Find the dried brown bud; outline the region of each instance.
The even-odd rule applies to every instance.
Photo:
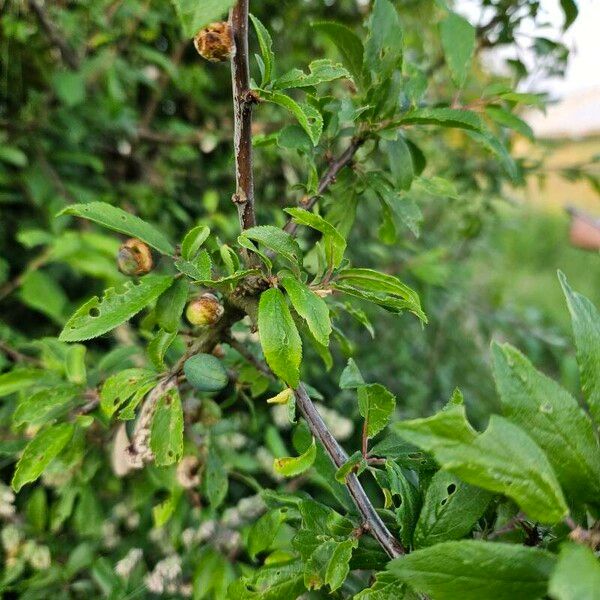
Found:
[[[186,319],[193,325],[199,326],[210,325],[215,325],[223,315],[224,309],[217,298],[213,294],[205,293],[201,297],[194,300],[189,303],[186,309]]]
[[[118,267],[121,272],[126,275],[142,275],[151,271],[154,265],[151,251],[147,244],[136,238],[130,238],[123,243],[119,250],[117,258]]]
[[[195,48],[202,57],[212,62],[221,62],[229,59],[232,51],[233,43],[231,28],[229,24],[223,21],[210,24],[198,32],[194,39]]]

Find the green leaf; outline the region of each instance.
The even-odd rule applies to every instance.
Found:
[[[595,502],[600,495],[600,451],[592,423],[575,399],[557,383],[541,373],[515,348],[507,344],[502,345],[492,344],[492,350],[495,382],[502,402],[504,415],[511,421],[526,430],[534,441],[545,451],[564,490],[574,499]]]
[[[85,359],[87,350],[85,346],[80,344],[71,344],[67,350],[65,358],[65,373],[68,380],[72,383],[81,385],[85,384],[87,379]]]
[[[403,39],[400,21],[397,11],[389,0],[375,0],[369,22],[369,36],[365,45],[364,58],[365,67],[371,71],[379,80],[388,79],[394,70],[400,69],[402,62]]]
[[[394,305],[398,307],[398,310],[405,309],[409,310],[423,321],[427,323],[427,319],[421,308],[418,294],[408,286],[394,276],[376,271],[371,269],[361,268],[348,268],[339,272],[336,277],[336,282],[341,282],[365,291],[374,295],[374,300],[380,300],[384,302],[388,299],[396,300]]]
[[[262,567],[247,577],[243,577],[236,581],[229,587],[227,597],[237,600],[296,600],[306,591],[303,580],[302,563],[297,560],[285,562],[279,562]]]
[[[330,586],[332,592],[340,588],[346,579],[350,569],[349,564],[352,557],[352,552],[358,545],[358,539],[348,539],[341,542],[337,543],[328,563],[325,572],[325,584]]]
[[[394,181],[396,189],[403,190],[409,190],[414,176],[414,171],[412,155],[408,146],[403,137],[399,136],[396,140],[384,142],[383,148],[387,155],[391,171]]]
[[[381,431],[388,423],[396,404],[395,396],[381,384],[376,383],[372,384],[363,385],[358,388],[358,400],[359,410],[366,422],[366,429],[368,437],[371,438]]]
[[[396,503],[397,508],[395,508],[396,521],[399,527],[402,543],[407,547],[411,546],[414,528],[417,520],[421,503],[420,491],[407,479],[399,465],[392,461],[388,460],[385,465],[389,486],[389,490],[392,496],[398,496],[400,501]]]
[[[312,334],[319,344],[325,346],[329,346],[329,337],[332,331],[328,306],[324,300],[310,289],[307,285],[290,275],[284,275],[281,279],[281,283],[288,295],[295,310],[301,318],[305,320]]]
[[[196,258],[201,247],[210,235],[210,228],[204,225],[200,225],[191,229],[184,237],[181,244],[181,255],[184,260],[188,261],[192,261]]]
[[[148,369],[136,368],[129,368],[121,371],[111,376],[105,381],[100,393],[100,407],[104,414],[111,416],[123,405],[128,401],[136,407],[148,391],[153,388],[156,382],[156,373]]]
[[[410,124],[437,125],[443,127],[460,128],[480,132],[485,130],[483,122],[478,114],[472,111],[460,109],[446,108],[419,108],[406,113],[398,120],[389,126],[392,127]]]
[[[551,576],[549,586],[549,594],[553,600],[596,600],[600,587],[600,565],[597,558],[591,549],[583,545],[567,542],[562,545],[557,564]]]
[[[102,202],[88,202],[90,203],[69,205],[57,215],[72,215],[90,220],[110,229],[139,239],[163,254],[172,255],[175,250],[171,243],[164,234],[138,217],[109,204]]]
[[[6,373],[0,374],[0,398],[11,394],[35,385],[38,381],[44,377],[45,371],[35,368],[18,368]]]
[[[174,387],[166,391],[158,400],[152,420],[150,438],[150,447],[155,457],[155,463],[159,466],[166,466],[177,462],[181,459],[183,452],[183,412],[178,389]]]
[[[309,74],[305,74],[302,70],[294,69],[276,80],[274,84],[274,89],[286,89],[307,87],[312,86],[342,78],[351,78],[350,73],[341,64],[337,64],[328,59],[319,59],[309,63]]]
[[[464,405],[451,405],[443,411],[429,418],[413,420],[395,424],[395,429],[404,439],[432,453],[443,469],[455,474],[466,482],[491,491],[502,493],[511,498],[532,518],[543,523],[553,524],[563,519],[568,511],[559,483],[546,455],[524,431],[504,418],[493,414],[486,431],[478,435],[466,421]]]
[[[28,161],[27,156],[22,150],[17,147],[0,144],[0,161],[4,162],[16,167],[22,168],[28,165]]]
[[[13,414],[13,422],[16,427],[26,423],[30,425],[42,425],[54,419],[61,417],[73,407],[74,403],[73,401],[81,390],[77,385],[69,384],[61,384],[48,388],[44,388],[37,391],[34,394],[26,396],[19,402]]]
[[[568,285],[565,275],[559,271],[558,276],[565,295],[571,316],[573,332],[577,350],[577,361],[579,366],[581,385],[584,397],[589,407],[590,413],[596,424],[600,426],[600,314],[597,308],[584,296],[576,292]]]
[[[187,261],[179,258],[174,264],[175,268],[193,280],[199,282],[210,282],[211,280],[212,262],[209,253],[205,250],[201,250],[195,258],[191,261]]]
[[[357,450],[347,459],[345,463],[338,468],[335,473],[335,479],[340,483],[345,484],[348,476],[349,475],[354,472],[358,475],[366,469],[368,465],[365,458],[360,450]]]
[[[476,43],[476,32],[474,27],[465,18],[455,13],[450,13],[440,24],[440,34],[442,46],[444,52],[446,63],[449,67],[452,79],[457,87],[461,88],[464,84],[469,73]]]
[[[227,495],[228,489],[228,477],[227,472],[221,458],[218,453],[213,442],[210,443],[204,480],[206,493],[207,497],[212,508],[216,509],[221,505]]]
[[[485,108],[486,114],[497,123],[502,126],[507,127],[519,133],[531,141],[534,141],[534,133],[530,126],[526,122],[509,111],[497,106],[490,105]]]
[[[312,443],[304,453],[296,457],[288,457],[276,458],[274,461],[274,470],[281,475],[288,477],[294,477],[304,472],[310,468],[315,461],[317,450],[315,441],[313,437]]]
[[[313,28],[327,36],[333,42],[340,53],[343,63],[352,75],[357,84],[363,81],[363,59],[364,49],[360,38],[351,30],[342,24],[335,22],[318,22],[313,24]]]
[[[342,389],[353,389],[358,388],[365,383],[361,373],[356,364],[354,359],[350,358],[340,377],[339,386]]]
[[[268,31],[259,19],[250,13],[249,17],[254,27],[258,40],[261,53],[262,61],[264,68],[261,81],[261,87],[265,86],[271,82],[275,58],[272,47],[273,46],[272,39]]]
[[[426,594],[433,600],[480,600],[487,598],[498,600],[531,600],[545,596],[548,580],[555,562],[555,556],[544,550],[516,545],[469,540],[445,542],[413,553],[388,562],[388,568],[399,580],[408,584],[416,590]]]
[[[168,332],[160,329],[149,342],[147,348],[147,353],[154,367],[158,370],[165,370],[165,365],[164,356],[168,349],[175,340],[177,336],[177,332]]]
[[[406,594],[406,585],[400,581],[390,572],[377,572],[374,584],[370,587],[363,590],[354,596],[352,600],[401,600],[408,597]]]
[[[317,109],[311,105],[297,102],[285,94],[277,91],[260,90],[261,99],[279,105],[285,108],[295,117],[299,124],[309,136],[314,146],[318,144],[323,128],[323,118]]]
[[[562,9],[565,16],[565,19],[563,27],[563,31],[566,31],[573,23],[576,19],[578,15],[579,11],[577,3],[575,0],[560,0],[560,4]]]
[[[203,0],[199,2],[196,0],[171,0],[181,23],[184,35],[189,38],[194,37],[199,30],[212,22],[221,20],[226,14],[229,9],[235,4],[235,0]]]
[[[281,526],[285,520],[287,515],[287,508],[278,508],[267,512],[258,519],[251,527],[248,533],[248,539],[247,546],[250,557],[254,559],[256,555],[270,548]]]
[[[68,342],[85,340],[97,337],[113,329],[136,314],[159,296],[171,283],[173,278],[169,276],[148,275],[137,281],[128,281],[119,288],[110,288],[105,291],[101,301],[98,297],[94,297],[81,306],[69,319],[60,335],[59,340]]]
[[[64,323],[65,311],[68,304],[68,299],[64,291],[58,284],[54,278],[44,271],[37,270],[30,272],[25,276],[20,291],[20,297],[23,303],[49,317],[61,325]]]
[[[489,492],[465,483],[454,475],[445,471],[438,471],[431,480],[427,489],[422,508],[417,521],[414,533],[414,547],[419,548],[429,546],[446,541],[459,539],[467,535],[484,512],[493,496]]]
[[[186,304],[188,296],[188,281],[182,277],[174,281],[159,297],[156,303],[155,310],[155,317],[158,325],[167,332],[176,332],[179,328],[182,314]]]
[[[302,357],[302,345],[300,337],[283,294],[278,288],[272,288],[261,293],[258,312],[258,324],[260,340],[265,358],[269,366],[277,376],[284,380],[291,388],[298,387],[300,374],[300,365]]]
[[[257,226],[244,230],[240,237],[247,238],[257,242],[276,253],[293,265],[298,265],[302,255],[298,242],[289,234],[280,228],[268,225],[263,226]]]
[[[75,427],[72,423],[62,423],[50,427],[40,432],[29,442],[17,464],[11,484],[16,493],[26,484],[35,481],[52,461],[67,445],[74,433]]]
[[[326,256],[328,264],[333,268],[338,267],[342,260],[346,246],[346,241],[336,228],[330,223],[318,215],[301,208],[285,208],[285,212],[289,214],[295,222],[312,228],[322,233]]]

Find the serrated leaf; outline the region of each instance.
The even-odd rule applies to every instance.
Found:
[[[571,316],[572,326],[577,352],[577,360],[579,367],[582,391],[596,425],[600,425],[600,312],[586,297],[576,292],[568,285],[565,275],[559,271],[558,276],[566,298],[569,311]]]
[[[541,373],[515,348],[507,344],[502,345],[492,344],[492,350],[495,382],[502,402],[504,414],[509,420],[527,430],[532,438],[546,453],[564,490],[573,498],[594,502],[600,495],[600,450],[591,421],[573,397],[557,383]]]
[[[258,324],[260,340],[265,358],[269,366],[277,376],[284,380],[293,389],[299,385],[299,373],[302,354],[302,345],[300,337],[283,294],[278,288],[272,288],[262,293],[259,301],[258,318]]]
[[[385,466],[390,494],[392,498],[397,495],[400,501],[396,503],[394,511],[399,529],[402,543],[408,548],[412,545],[413,532],[418,516],[421,503],[420,492],[410,480],[406,477],[398,464],[392,461],[388,460]]]
[[[206,493],[207,497],[212,508],[216,509],[221,505],[227,495],[228,489],[228,479],[227,472],[221,458],[214,447],[214,443],[210,443],[204,480]]]
[[[212,265],[212,261],[209,254],[206,250],[200,250],[197,256],[192,261],[188,261],[181,259],[175,261],[174,265],[177,270],[186,275],[194,281],[199,282],[211,281]]]
[[[479,435],[471,428],[466,419],[464,405],[449,405],[445,410],[429,418],[413,420],[395,424],[394,428],[403,438],[433,454],[437,462],[446,470],[455,474],[467,483],[495,492],[502,493],[511,498],[532,518],[543,523],[553,524],[563,519],[568,510],[561,488],[547,456],[524,431],[504,418],[492,415],[487,430]]]
[[[358,546],[358,539],[348,539],[337,543],[331,555],[325,571],[325,584],[330,586],[332,592],[340,588],[346,579],[350,570],[350,562],[353,550]]]
[[[281,279],[281,283],[288,295],[295,310],[301,318],[305,320],[309,329],[318,343],[324,346],[329,346],[329,337],[332,331],[328,307],[325,301],[311,290],[307,285],[301,282],[291,275],[284,275]]]
[[[168,332],[162,329],[160,329],[154,336],[148,344],[147,349],[147,353],[152,363],[157,370],[165,370],[165,364],[164,357],[166,352],[170,346],[175,340],[177,336],[177,332]]]
[[[354,359],[350,358],[340,377],[339,386],[342,389],[354,389],[358,388],[365,383],[361,373],[356,364]]]
[[[262,61],[264,67],[261,82],[261,87],[265,86],[271,82],[273,72],[275,57],[272,48],[273,44],[272,39],[268,31],[259,19],[250,13],[249,17],[254,27],[260,47]]]
[[[285,520],[287,515],[287,508],[278,508],[267,512],[258,519],[250,528],[248,535],[248,543],[247,541],[248,552],[251,558],[255,558],[257,554],[270,548],[281,526]]]
[[[182,314],[186,304],[188,296],[188,281],[184,278],[178,278],[158,297],[154,311],[157,324],[166,332],[176,332],[179,328]]]
[[[358,402],[360,414],[365,419],[367,434],[369,438],[373,437],[385,427],[386,427],[395,408],[396,401],[394,395],[382,385],[378,383],[363,385],[358,388]]]
[[[335,22],[319,22],[312,24],[313,28],[327,36],[335,45],[340,53],[343,62],[352,75],[356,83],[363,81],[363,58],[364,50],[362,42],[358,36],[351,30],[342,24]]]
[[[476,30],[464,17],[452,12],[440,23],[440,36],[446,62],[450,70],[451,75],[455,85],[459,88],[463,86],[469,73],[476,43]]]
[[[337,229],[330,223],[318,215],[305,210],[301,208],[285,208],[285,212],[289,214],[295,222],[319,231],[323,234],[323,242],[325,249],[326,258],[329,265],[334,268],[339,266],[343,258],[346,246],[346,241]]]
[[[402,63],[403,39],[402,30],[398,13],[389,0],[375,0],[369,21],[369,36],[365,45],[364,56],[365,67],[371,71],[377,79],[382,80],[388,79],[394,70],[399,69]]]
[[[90,220],[110,229],[139,239],[163,254],[172,255],[175,251],[174,247],[164,234],[138,217],[119,208],[103,202],[89,202],[91,203],[69,205],[57,215],[72,215]]]
[[[379,299],[383,302],[387,300],[399,300],[400,302],[394,303],[400,310],[405,309],[409,310],[423,321],[427,323],[427,319],[421,308],[418,294],[408,286],[394,276],[365,268],[347,268],[339,272],[336,277],[336,287],[339,287],[337,281],[367,292],[364,299],[368,299],[371,292],[374,297],[372,301]]]
[[[309,136],[314,146],[318,144],[323,128],[323,118],[317,109],[311,105],[297,102],[287,95],[277,91],[260,90],[261,99],[279,105],[285,108],[295,117],[299,124]]]
[[[394,122],[393,126],[410,124],[437,125],[444,127],[460,128],[480,132],[485,130],[483,122],[478,114],[472,111],[460,109],[444,108],[418,108],[404,114],[399,120]]]
[[[298,265],[302,255],[298,242],[289,234],[281,229],[273,226],[266,225],[264,226],[257,226],[244,230],[240,236],[257,242],[267,248],[278,254],[293,265]]]
[[[549,577],[556,561],[555,557],[545,550],[517,545],[470,540],[446,542],[428,548],[415,551],[410,554],[391,561],[387,567],[392,574],[418,591],[426,594],[433,600],[481,600],[488,597],[497,600],[531,600],[545,596]]]
[[[62,384],[47,388],[43,388],[30,395],[26,396],[20,400],[13,414],[13,422],[16,427],[26,423],[30,425],[42,425],[65,414],[69,410],[73,407],[74,401],[81,390],[77,385],[71,384]]]
[[[169,276],[148,275],[137,281],[128,281],[119,288],[110,288],[105,291],[101,300],[97,297],[93,297],[78,309],[67,322],[58,339],[69,342],[86,340],[97,337],[113,329],[139,312],[160,295],[171,283],[173,278]]]
[[[278,473],[286,477],[293,477],[299,475],[309,469],[315,461],[317,449],[315,441],[313,437],[312,443],[306,451],[297,457],[284,457],[274,459],[274,470]]]
[[[141,400],[141,396],[148,392],[155,385],[156,379],[156,373],[148,369],[136,368],[130,368],[118,372],[107,379],[104,383],[100,392],[100,407],[104,414],[111,416],[122,406],[127,402],[133,398],[139,397],[135,405]]]
[[[297,68],[293,70],[277,79],[273,84],[275,89],[288,89],[315,86],[321,83],[333,81],[342,78],[351,78],[350,73],[341,64],[337,64],[328,59],[319,59],[309,63],[309,73],[307,74]]]
[[[549,595],[554,600],[596,600],[600,586],[600,564],[591,549],[583,545],[567,542],[562,545],[556,566],[551,576],[549,586]]]
[[[390,572],[377,572],[375,581],[372,586],[363,590],[354,596],[352,600],[402,600],[409,597],[407,594],[406,585],[400,581]],[[415,597],[410,593],[410,599]]]
[[[210,228],[204,225],[200,225],[191,229],[184,237],[181,244],[181,255],[184,260],[189,261],[193,261],[196,257],[201,247],[209,236],[210,234]]]
[[[265,566],[257,570],[250,576],[241,578],[233,583],[228,590],[228,596],[237,600],[297,600],[305,591],[302,569],[302,563],[298,560],[287,561]]]
[[[168,390],[158,399],[155,411],[152,419],[150,437],[150,447],[154,455],[156,466],[167,466],[180,461],[183,451],[183,412],[178,388],[174,387]]]
[[[76,426],[70,423],[62,423],[50,427],[40,432],[29,442],[17,464],[11,484],[13,489],[17,492],[26,484],[34,481],[43,473],[46,468],[68,443],[73,435]]]
[[[221,20],[230,8],[235,4],[235,0],[203,0],[199,2],[196,0],[171,0],[181,23],[184,35],[189,38],[193,37],[200,29],[212,22]]]
[[[438,471],[431,480],[427,489],[422,507],[416,525],[413,538],[414,546],[418,548],[429,546],[442,542],[459,539],[467,535],[484,512],[492,497],[489,492],[463,482],[457,476],[445,471]]]

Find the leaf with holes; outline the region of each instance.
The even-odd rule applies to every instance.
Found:
[[[321,59],[310,62],[309,66],[309,73],[307,74],[297,68],[279,78],[274,83],[275,89],[286,89],[307,87],[312,86],[342,78],[351,78],[350,74],[341,64],[337,64],[328,59]]]
[[[17,464],[11,484],[13,489],[17,492],[26,484],[35,481],[52,461],[65,447],[73,436],[75,426],[71,423],[62,423],[50,427],[40,432],[29,442]]]
[[[263,100],[279,105],[285,108],[295,117],[299,124],[309,136],[314,146],[318,144],[323,128],[323,118],[317,109],[311,105],[297,102],[287,95],[277,91],[260,90],[260,95]]]
[[[446,541],[459,539],[467,535],[484,512],[493,495],[484,490],[465,483],[456,476],[446,471],[438,471],[430,481],[416,525],[413,538],[414,546],[418,548],[429,546]]]
[[[151,425],[150,447],[154,455],[156,466],[166,466],[178,462],[181,458],[183,451],[183,412],[179,393],[177,388],[171,388],[158,399]]]
[[[135,405],[139,404],[143,396],[155,386],[157,374],[149,369],[135,368],[130,368],[119,372],[106,379],[100,392],[100,407],[103,413],[111,417],[119,408],[129,401],[134,401]]]
[[[87,219],[97,223],[107,228],[139,239],[163,254],[172,255],[175,251],[174,247],[164,234],[138,217],[119,208],[103,202],[91,202],[84,204],[76,204],[67,207],[57,215],[71,215]]]
[[[148,275],[137,281],[128,281],[119,288],[108,288],[101,299],[94,297],[87,302],[76,311],[67,322],[58,340],[70,342],[86,340],[97,337],[111,330],[131,318],[158,297],[170,285],[173,280],[171,276]]]

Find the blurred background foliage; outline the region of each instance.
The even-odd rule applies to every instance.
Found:
[[[7,369],[19,354],[35,348],[51,353],[43,338],[56,335],[72,310],[87,298],[122,278],[114,266],[119,239],[87,223],[54,216],[69,203],[102,200],[138,214],[177,239],[194,224],[207,224],[225,242],[233,243],[239,230],[231,198],[233,187],[231,93],[229,65],[202,63],[191,42],[184,40],[171,3],[146,0],[3,1],[0,7],[0,369]],[[440,189],[412,187],[409,197],[411,208],[394,234],[380,228],[379,202],[364,189],[380,155],[361,149],[355,171],[345,170],[323,200],[323,210],[338,224],[355,205],[358,216],[348,244],[352,261],[398,274],[420,292],[430,324],[424,328],[408,316],[400,318],[365,306],[357,320],[369,322],[377,338],[348,315],[347,338],[336,351],[334,368],[327,373],[318,359],[306,361],[306,380],[323,393],[347,439],[354,428],[340,414],[357,418],[356,402],[336,384],[347,357],[352,354],[368,381],[380,381],[397,394],[399,416],[425,415],[445,402],[456,385],[463,390],[471,416],[480,425],[497,402],[488,366],[490,339],[507,340],[523,350],[539,368],[561,380],[575,394],[578,388],[567,313],[555,275],[560,267],[573,287],[600,304],[600,273],[597,255],[569,246],[567,216],[545,208],[544,160],[532,159],[524,136],[495,124],[508,147],[519,144],[516,179],[509,182],[497,158],[472,143],[465,132],[417,129],[406,132],[424,159],[414,169],[439,179]],[[233,577],[238,547],[230,540],[199,547],[181,537],[195,502],[179,503],[168,527],[152,528],[151,506],[160,503],[163,473],[153,467],[127,481],[112,475],[101,446],[87,449],[75,510],[57,491],[51,476],[24,496],[13,532],[10,507],[3,537],[5,556],[10,556],[10,535],[33,540],[21,597],[76,597],[83,593],[132,598],[142,596],[139,585],[146,570],[133,560],[128,581],[119,580],[113,566],[133,548],[142,548],[149,567],[175,547],[184,558],[184,571],[192,569],[196,588],[209,590],[215,572],[225,583]],[[529,74],[525,63],[513,59],[501,77],[477,62],[461,94],[457,94],[445,65],[437,28],[443,3],[426,0],[398,0],[411,86],[403,93],[426,97],[426,103],[476,107],[492,84],[515,86]],[[336,58],[335,49],[308,24],[333,19],[360,31],[369,3],[355,0],[253,1],[251,9],[272,32],[280,73],[325,56]],[[290,121],[279,109],[262,105],[255,116],[257,206],[260,223],[283,224],[282,208],[300,200],[310,165],[301,154],[268,137]],[[260,474],[283,438],[264,409],[237,414],[215,406],[212,414],[232,436],[242,429],[253,441],[232,442],[228,459],[240,476],[232,479],[227,501],[243,533],[244,518],[237,503],[248,492],[245,471]],[[478,22],[479,50],[513,45],[520,22],[545,18],[540,2],[519,0],[481,0],[482,20]],[[532,46],[541,67],[553,76],[563,73],[569,53],[559,40],[541,38]],[[563,174],[585,187],[585,194],[597,193],[592,146],[580,166]],[[130,329],[119,327],[115,341],[134,349],[122,358],[121,367],[134,357],[136,340]],[[0,422],[6,434],[1,453],[10,455],[10,406],[0,408]],[[339,149],[327,140],[318,160],[321,168]],[[105,337],[94,345],[97,361],[116,342]],[[59,561],[47,570],[39,547],[48,548]],[[12,459],[0,463],[5,482],[12,475]],[[71,519],[69,528],[61,528],[61,509]],[[565,1],[567,25],[574,9]],[[534,192],[538,202],[523,201]]]

